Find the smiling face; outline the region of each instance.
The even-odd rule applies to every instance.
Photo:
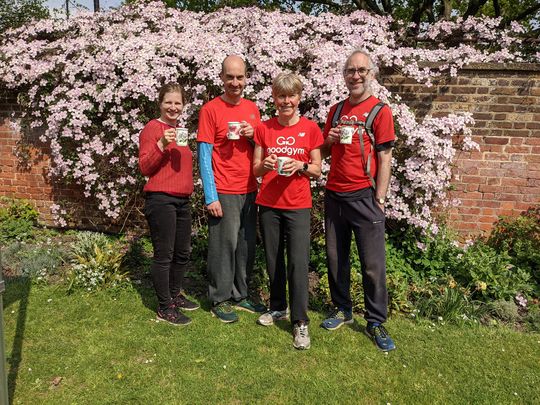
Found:
[[[159,105],[160,111],[160,119],[165,122],[166,122],[174,127],[178,118],[182,112],[184,104],[183,105],[182,93],[175,91],[169,92],[164,95],[162,100]]]
[[[277,94],[273,93],[272,95],[275,106],[279,116],[283,118],[291,118],[297,114],[298,106],[301,98],[300,94]]]
[[[220,77],[223,83],[225,96],[232,100],[238,100],[242,95],[246,82],[246,69],[244,61],[239,56],[229,56],[224,60]]]
[[[370,62],[369,57],[361,53],[356,53],[351,56],[347,62],[343,72],[346,85],[349,91],[351,102],[360,102],[368,98],[371,94],[371,83],[374,78],[373,67]],[[361,71],[365,71],[365,73],[360,73]]]

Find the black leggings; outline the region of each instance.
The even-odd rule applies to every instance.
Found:
[[[154,192],[147,193],[144,212],[149,225],[154,253],[151,271],[154,287],[156,291],[160,309],[165,309],[170,305],[171,301],[182,289],[184,276],[190,258],[191,238],[191,221],[190,200],[186,197],[176,197],[163,193]]]

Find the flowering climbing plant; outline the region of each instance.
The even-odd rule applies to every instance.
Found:
[[[272,114],[270,81],[282,70],[296,71],[304,82],[303,107],[305,116],[323,124],[331,106],[347,95],[341,71],[346,56],[355,49],[367,50],[378,65],[393,68],[429,87],[437,76],[458,74],[461,67],[473,62],[498,62],[521,61],[519,32],[521,28],[515,24],[508,30],[497,29],[498,19],[469,19],[424,26],[421,36],[425,41],[423,47],[411,47],[400,43],[406,24],[360,11],[347,16],[324,14],[317,16],[264,11],[256,8],[230,9],[205,14],[166,8],[160,1],[123,7],[106,13],[84,14],[68,20],[42,20],[3,34],[0,44],[0,80],[5,87],[19,91],[19,101],[23,108],[22,121],[27,130],[40,130],[40,141],[51,146],[51,176],[82,185],[85,196],[95,198],[104,214],[114,220],[123,216],[127,199],[140,189],[144,180],[138,173],[138,133],[154,115],[158,88],[165,82],[179,81],[191,96],[183,117],[194,138],[198,110],[203,103],[220,92],[219,72],[223,58],[229,54],[241,54],[247,62],[250,76],[244,96],[255,101],[266,119]],[[388,206],[388,216],[422,228],[436,227],[431,211],[435,206],[450,204],[447,194],[451,179],[451,166],[457,148],[475,148],[471,135],[472,116],[467,113],[451,114],[445,117],[416,119],[414,113],[400,98],[375,82],[373,93],[391,106],[399,135],[399,147],[395,154]],[[470,35],[474,42],[445,45],[445,39],[457,31]],[[51,207],[62,226],[62,206]]]

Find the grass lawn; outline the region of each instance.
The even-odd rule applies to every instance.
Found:
[[[15,404],[249,404],[254,403],[277,404],[285,403],[350,404],[536,404],[540,403],[540,335],[518,332],[504,328],[464,327],[418,323],[399,317],[392,318],[387,325],[399,349],[388,354],[378,351],[363,333],[364,321],[358,318],[353,326],[330,332],[319,328],[323,313],[310,312],[312,348],[306,352],[293,349],[289,322],[266,328],[255,324],[257,315],[242,313],[239,323],[225,325],[210,316],[207,303],[203,302],[203,308],[191,313],[193,323],[183,328],[154,321],[154,299],[152,290],[143,287],[116,293],[76,294],[68,296],[60,288],[35,286],[24,280],[8,282],[4,296],[4,317],[11,401]]]

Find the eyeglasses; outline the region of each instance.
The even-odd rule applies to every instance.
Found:
[[[362,67],[357,69],[353,68],[344,69],[344,72],[346,76],[350,76],[351,77],[355,75],[355,73],[357,73],[361,76],[365,76],[373,69],[364,68],[366,67]]]

